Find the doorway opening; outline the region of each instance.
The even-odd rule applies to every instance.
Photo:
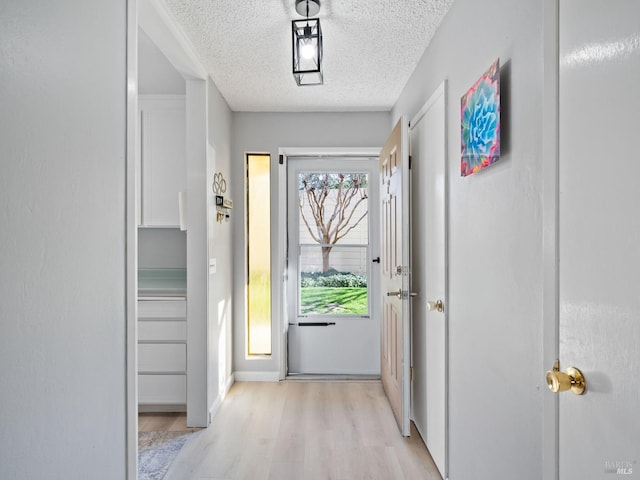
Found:
[[[377,236],[379,227],[377,158],[327,157],[289,157],[287,168],[287,277],[286,296],[288,375],[355,375],[378,376],[380,369],[380,330],[378,301],[379,251]]]

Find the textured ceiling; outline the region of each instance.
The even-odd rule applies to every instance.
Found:
[[[389,110],[394,104],[451,4],[452,0],[322,0],[319,15],[323,32],[324,50],[324,85],[297,87],[291,71],[291,20],[302,18],[295,11],[293,0],[165,0],[168,7],[189,38],[205,67],[232,109],[236,111],[344,111]]]

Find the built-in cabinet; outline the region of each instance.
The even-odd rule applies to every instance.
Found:
[[[140,411],[156,412],[186,411],[187,391],[187,304],[185,295],[149,296],[149,291],[156,292],[175,289],[166,287],[173,285],[176,279],[162,276],[146,279],[139,276],[138,323],[138,402]],[[139,95],[139,113],[138,162],[138,226],[145,227],[177,228],[182,225],[180,211],[180,198],[186,191],[186,104],[184,95]],[[181,290],[186,292],[186,284]]]
[[[181,225],[179,204],[180,192],[186,192],[186,110],[184,95],[139,95],[139,150],[138,173],[140,198],[138,204],[138,225],[145,227],[177,227]]]
[[[187,306],[185,297],[140,297],[138,301],[138,402],[140,411],[186,411],[187,383]]]

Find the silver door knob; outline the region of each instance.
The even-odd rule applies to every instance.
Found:
[[[392,296],[396,296],[397,298],[402,299],[402,290],[400,289],[401,290],[387,292],[386,295],[388,297]]]
[[[434,311],[443,312],[444,310],[444,305],[441,299],[436,301],[427,301],[427,309],[430,311]]]

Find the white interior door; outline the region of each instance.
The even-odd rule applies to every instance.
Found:
[[[413,230],[413,289],[420,293],[413,303],[412,322],[413,361],[412,414],[413,420],[442,476],[446,479],[447,411],[447,335],[446,288],[446,221],[445,90],[444,82],[411,122],[410,137],[410,146],[412,162]]]
[[[408,142],[408,123],[404,117],[398,121],[380,154],[381,204],[381,275],[382,306],[381,313],[382,320],[381,331],[381,375],[382,383],[399,427],[403,435],[408,436],[410,431],[409,419],[410,407],[410,249],[410,206]]]
[[[572,365],[581,370],[586,380],[586,391],[581,397],[568,392],[560,393],[559,416],[559,478],[566,480],[612,478],[616,475],[640,476],[640,416],[637,411],[640,400],[640,233],[640,191],[637,180],[640,97],[640,3],[636,0],[561,0],[560,4],[559,165],[560,198],[559,219],[559,307],[560,371]]]
[[[289,235],[288,258],[288,374],[303,374],[379,375],[380,316],[377,303],[378,291],[377,264],[372,262],[378,255],[377,231],[379,227],[378,198],[379,186],[376,158],[348,158],[288,157],[288,229]]]

